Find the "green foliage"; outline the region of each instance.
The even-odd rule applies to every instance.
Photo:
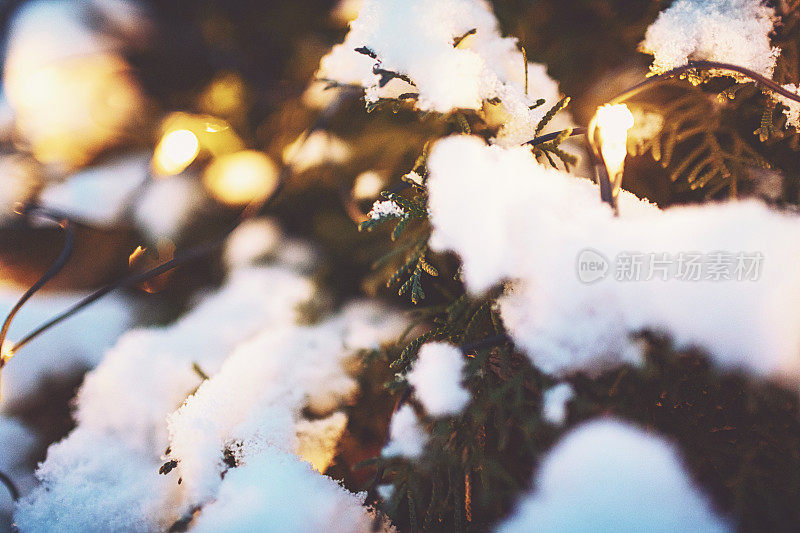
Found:
[[[518,493],[528,485],[535,457],[541,455],[552,443],[559,431],[541,421],[541,392],[546,380],[525,360],[505,347],[477,351],[468,363],[468,384],[475,399],[460,416],[449,419],[423,419],[431,434],[424,458],[420,461],[411,462],[401,458],[383,459],[382,482],[393,483],[393,495],[381,508],[403,529],[427,531],[487,531],[497,518],[508,512]]]
[[[556,115],[556,114],[564,109],[568,106],[570,101],[570,97],[564,97],[549,110],[548,111],[539,122],[535,130],[535,136],[538,136],[547,125]]]
[[[744,137],[736,126],[730,109],[715,96],[693,87],[677,87],[669,101],[661,101],[656,105],[641,104],[644,109],[665,117],[665,126],[659,134],[643,142],[639,152],[647,152],[668,171],[670,179],[683,190],[702,190],[706,196],[711,196],[724,189],[735,192],[737,181],[745,179],[748,169],[755,167],[769,168],[767,161]],[[747,91],[747,88],[738,87],[737,92]]]
[[[558,168],[552,157],[554,155],[561,161],[567,171],[569,171],[571,165],[577,164],[577,157],[564,151],[560,147],[561,143],[572,135],[572,128],[561,131],[554,140],[547,142],[538,144],[531,148],[538,162],[543,157],[547,159],[548,163],[554,168]]]

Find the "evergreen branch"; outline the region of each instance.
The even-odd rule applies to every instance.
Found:
[[[549,110],[539,122],[535,130],[534,136],[538,136],[539,134],[555,116],[555,115],[566,107],[567,107],[570,101],[570,97],[564,97]]]

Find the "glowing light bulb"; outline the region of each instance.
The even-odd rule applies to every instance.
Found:
[[[610,104],[599,107],[589,127],[589,141],[599,156],[601,156],[610,180],[612,201],[614,205],[621,186],[624,169],[624,163],[627,153],[627,144],[628,130],[634,126],[634,118],[631,112],[625,104]]]
[[[206,188],[213,197],[224,204],[236,206],[244,205],[254,201],[266,199],[276,188],[278,179],[278,171],[271,159],[261,152],[250,150],[244,150],[221,156],[214,160],[204,172],[203,181]]]
[[[174,175],[180,173],[192,163],[199,153],[200,144],[196,134],[187,129],[178,129],[176,130],[168,131],[162,138],[155,150],[153,158],[153,166],[158,173],[169,175]]]

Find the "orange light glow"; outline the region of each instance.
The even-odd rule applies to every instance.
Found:
[[[214,198],[227,205],[238,206],[265,199],[276,189],[278,177],[278,171],[274,163],[263,153],[252,150],[243,150],[235,153],[219,157],[208,166],[203,177],[204,186]]]

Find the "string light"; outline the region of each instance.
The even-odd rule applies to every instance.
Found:
[[[192,163],[199,153],[200,145],[197,136],[191,131],[187,129],[177,129],[166,133],[162,138],[154,151],[153,162],[153,167],[159,174],[168,175],[174,175],[183,171]]]
[[[621,186],[624,170],[624,164],[627,153],[627,143],[628,131],[634,126],[634,118],[626,104],[607,104],[598,109],[587,130],[588,139],[594,155],[599,164],[594,166],[599,170],[599,178],[603,200],[608,202],[616,211],[617,205],[617,199]]]

